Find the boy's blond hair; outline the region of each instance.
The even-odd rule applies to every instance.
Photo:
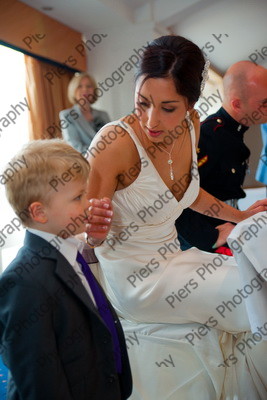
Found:
[[[20,165],[24,159],[24,166],[16,170],[14,176],[5,183],[6,195],[9,202],[17,215],[18,215],[25,226],[29,226],[31,221],[28,209],[31,203],[38,201],[48,204],[52,195],[56,193],[62,184],[64,185],[67,181],[80,179],[86,182],[89,176],[90,166],[86,159],[76,150],[64,141],[60,139],[48,139],[46,140],[38,140],[27,143],[10,161],[8,165]]]

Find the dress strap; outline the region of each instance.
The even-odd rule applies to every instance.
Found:
[[[102,129],[107,127],[108,126],[119,126],[128,132],[128,133],[136,146],[137,150],[139,154],[140,158],[142,157],[148,160],[149,160],[149,158],[146,152],[141,143],[136,135],[134,131],[129,124],[124,121],[120,120],[116,120],[111,122],[110,122],[103,126],[99,132],[97,133],[100,133]],[[117,132],[119,136],[120,133],[121,132]]]

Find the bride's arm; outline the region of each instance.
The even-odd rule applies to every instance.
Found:
[[[113,141],[105,143],[103,137],[104,139],[113,127],[109,126],[101,130],[101,134],[97,134],[94,138],[87,152],[87,159],[90,165],[90,169],[88,187],[88,199],[106,197],[112,199],[118,183],[118,179],[117,178],[120,172],[121,166],[121,155],[122,151],[120,147],[120,141],[118,137]]]
[[[236,223],[240,222],[245,219],[259,212],[266,211],[267,209],[267,198],[256,202],[245,211],[241,211],[232,207],[221,201],[201,188],[199,194],[197,198],[190,208],[205,215]]]
[[[119,137],[112,142],[106,143],[103,140],[112,128],[111,125],[101,131],[101,135],[97,134],[94,139],[87,153],[90,166],[90,170],[88,184],[88,198],[90,203],[89,212],[90,217],[86,232],[89,239],[89,243],[96,246],[100,245],[105,239],[109,231],[113,213],[111,200],[118,184],[118,176],[121,170],[121,163],[122,157],[121,142]]]

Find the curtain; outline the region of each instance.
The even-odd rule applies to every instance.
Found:
[[[59,111],[70,107],[71,105],[67,98],[67,90],[68,84],[73,75],[73,73],[63,66],[61,67],[45,62],[36,59],[25,54],[26,76],[26,86],[27,100],[30,108],[29,117],[29,136],[30,140],[45,139],[49,139],[57,137],[61,138],[62,137],[59,116]]]

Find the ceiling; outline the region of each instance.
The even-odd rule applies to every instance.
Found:
[[[124,0],[124,3],[128,6],[134,10],[146,4],[147,3],[152,2],[150,3],[154,2],[150,0],[151,1],[143,0]]]
[[[141,8],[148,3],[152,3],[156,0],[145,1],[147,0],[63,0],[23,0],[22,2],[38,10],[78,31],[85,33],[92,30],[97,31],[101,29],[110,29],[120,24],[133,23],[136,10]],[[44,7],[52,7],[52,11],[46,11],[41,8]]]
[[[229,65],[239,60],[248,59],[251,53],[259,52],[266,46],[267,28],[266,20],[267,12],[267,0],[261,0],[135,0],[23,0],[24,3],[36,9],[74,29],[84,34],[116,31],[122,34],[127,47],[127,31],[136,36],[141,32],[145,24],[153,26],[155,34],[167,34],[171,32],[189,38],[205,51],[213,66],[217,71],[223,74]],[[258,62],[267,67],[267,56],[262,57],[258,56]],[[43,11],[44,5],[53,7],[52,11]],[[221,34],[222,41],[215,38]]]

